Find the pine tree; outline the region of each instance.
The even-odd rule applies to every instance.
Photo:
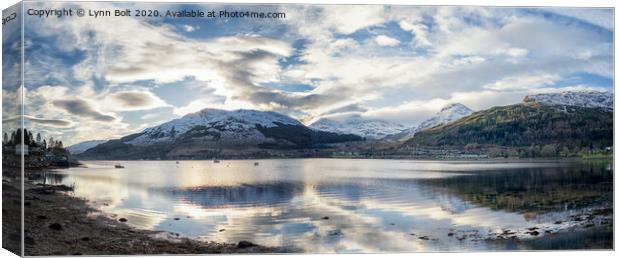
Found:
[[[28,131],[27,136],[28,136],[28,140],[24,142],[28,145],[33,145],[34,141],[34,139],[33,135],[31,131]]]
[[[3,144],[8,144],[9,140],[8,138],[8,134],[5,132],[4,131],[3,138]]]
[[[23,135],[23,144],[29,144],[30,142],[30,140],[29,135],[30,135],[27,129],[22,129],[21,132]]]
[[[14,132],[11,132],[11,136],[9,141],[9,145],[15,145],[16,143],[16,131],[12,131]]]
[[[42,138],[40,134],[41,133],[37,133],[36,138],[36,143],[41,143]]]

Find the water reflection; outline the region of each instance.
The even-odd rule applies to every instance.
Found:
[[[302,159],[298,160],[261,160],[259,166],[253,166],[254,161],[224,161],[218,164],[205,161],[183,161],[179,164],[162,161],[144,161],[122,162],[126,169],[115,169],[103,166],[54,171],[43,176],[47,183],[75,184],[75,195],[91,200],[93,205],[107,213],[126,218],[131,225],[147,229],[165,230],[200,239],[227,242],[247,240],[266,245],[295,246],[310,252],[364,252],[458,250],[480,250],[513,248],[508,245],[480,241],[484,236],[510,228],[526,228],[543,223],[551,223],[577,209],[611,204],[613,173],[608,164],[566,163],[490,163],[430,162],[387,160],[353,160]],[[466,235],[471,237],[467,241],[458,238]]]
[[[295,196],[304,191],[304,185],[300,182],[272,182],[274,183],[248,184],[243,184],[235,186],[214,186],[202,187],[180,188],[182,189],[170,188],[158,189],[155,191],[166,191],[174,198],[181,202],[195,204],[204,208],[208,208],[228,206],[242,206],[247,205],[252,206],[266,204],[276,205],[288,202]]]
[[[434,192],[449,193],[469,202],[487,207],[515,212],[525,212],[540,213],[561,210],[578,209],[612,202],[613,192],[613,174],[608,164],[599,162],[581,162],[568,166],[552,168],[526,168],[503,171],[492,171],[484,173],[473,174],[465,177],[421,180],[421,183],[431,185]]]

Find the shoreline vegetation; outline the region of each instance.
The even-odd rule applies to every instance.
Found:
[[[238,243],[223,243],[200,241],[180,236],[170,232],[137,229],[127,225],[124,218],[113,219],[89,206],[86,200],[72,196],[73,187],[62,185],[45,185],[37,183],[33,179],[44,170],[26,170],[24,197],[25,255],[30,256],[59,255],[124,255],[147,254],[206,254],[229,253],[287,253],[297,251],[290,248],[261,246],[245,240]],[[3,192],[3,247],[14,252],[19,249],[20,238],[17,225],[21,224],[19,214],[21,199],[19,174],[18,169],[5,168],[2,184]]]
[[[394,160],[428,161],[459,162],[481,162],[485,163],[504,162],[549,162],[566,161],[613,160],[613,154],[594,154],[590,155],[586,155],[567,157],[543,157],[531,158],[509,157],[470,157],[456,158],[436,157],[414,158],[407,156],[376,156],[372,157],[352,155],[337,155],[322,157],[309,157],[301,156],[279,157],[235,157],[216,159],[193,159],[189,158],[169,159],[159,159],[155,160],[143,159],[112,159],[115,161],[210,161],[215,160],[219,161],[234,160],[269,160],[292,159],[361,159]],[[59,169],[84,166],[83,161],[110,161],[107,159],[85,159],[81,161],[77,160],[72,160],[70,164],[66,166],[46,167],[48,169]],[[40,169],[44,168],[36,168]]]

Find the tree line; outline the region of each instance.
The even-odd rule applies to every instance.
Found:
[[[4,146],[15,146],[22,143],[22,134],[23,136],[23,143],[30,147],[39,147],[43,149],[64,149],[63,141],[57,140],[52,137],[48,139],[43,138],[40,133],[33,134],[33,132],[28,130],[29,129],[18,129],[10,133],[4,132],[2,142]]]

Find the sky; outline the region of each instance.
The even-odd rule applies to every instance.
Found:
[[[196,10],[240,10],[287,13],[284,19],[210,18],[165,18],[105,17],[96,19],[87,17],[43,18],[25,16],[25,109],[27,122],[40,131],[70,144],[87,140],[118,138],[205,108],[270,110],[286,114],[308,124],[323,117],[338,119],[354,116],[370,119],[380,119],[413,127],[449,103],[461,103],[475,110],[518,103],[528,94],[570,91],[613,91],[613,10],[590,8],[427,7],[367,5],[220,5],[121,3],[79,3],[80,8],[105,10],[120,9]],[[77,8],[75,3],[28,3],[27,8]],[[3,89],[3,97],[18,93]],[[5,63],[2,70],[11,71],[11,67]]]

